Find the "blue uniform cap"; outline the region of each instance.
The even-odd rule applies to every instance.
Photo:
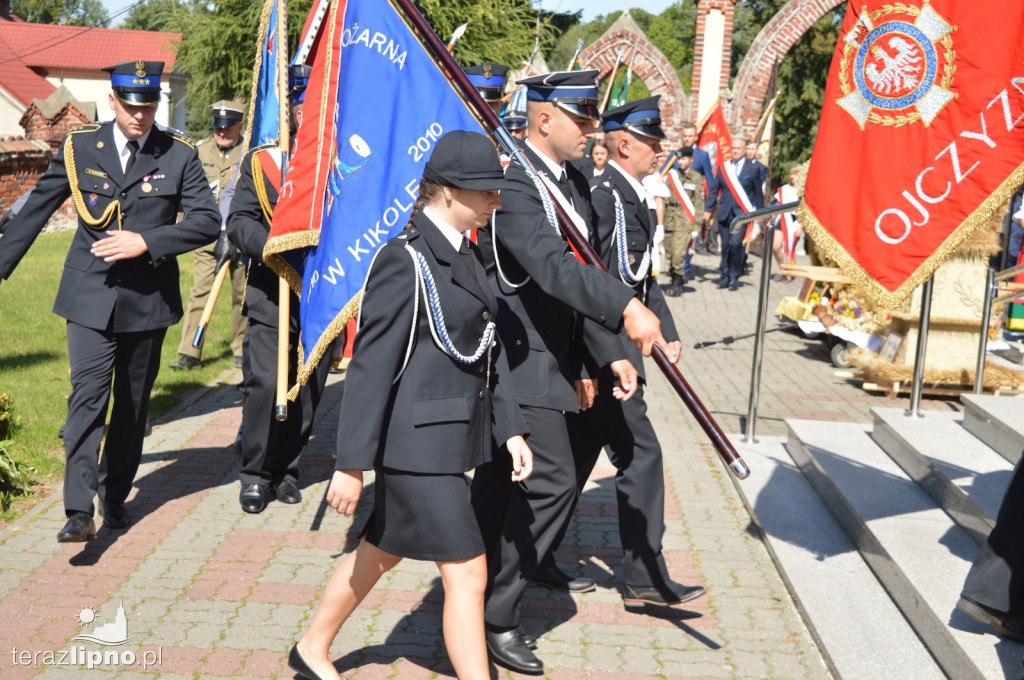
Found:
[[[159,103],[161,94],[161,75],[165,62],[140,60],[124,62],[101,69],[110,73],[112,90],[121,101],[134,106],[153,106]]]
[[[597,77],[600,71],[594,69],[583,71],[561,71],[535,76],[517,81],[517,84],[524,85],[527,89],[527,100],[552,102],[571,113],[594,120],[599,119]]]
[[[303,102],[310,75],[312,70],[312,66],[305,64],[291,64],[288,68],[288,94],[289,98],[292,103],[299,103]]]
[[[499,64],[487,63],[467,67],[465,71],[470,81],[485,101],[492,102],[500,100],[504,93],[505,80],[509,67]]]
[[[661,120],[659,106],[660,94],[624,104],[603,114],[602,119],[604,132],[609,132],[621,129],[625,129],[636,134],[656,139],[667,139],[661,127]]]

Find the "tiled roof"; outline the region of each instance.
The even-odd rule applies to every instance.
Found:
[[[26,106],[35,98],[45,98],[56,89],[43,78],[47,73],[59,73],[60,69],[97,70],[123,61],[136,60],[165,61],[164,73],[172,73],[176,55],[175,46],[181,41],[181,34],[131,30],[64,26],[18,22],[0,22],[0,84]]]

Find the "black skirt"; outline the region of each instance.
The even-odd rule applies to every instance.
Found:
[[[408,558],[431,561],[461,561],[483,554],[485,549],[480,529],[472,509],[469,478],[464,474],[426,474],[402,472],[384,468],[376,468],[373,509],[365,531],[367,541],[387,553]]]

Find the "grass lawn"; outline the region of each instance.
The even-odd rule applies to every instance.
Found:
[[[66,256],[74,231],[40,235],[9,280],[0,285],[0,391],[13,397],[13,413],[20,422],[12,437],[14,443],[9,450],[13,458],[35,468],[31,492],[0,516],[0,522],[8,523],[62,484],[65,457],[62,442],[57,436],[66,416],[66,401],[70,388],[65,320],[51,312]],[[230,345],[230,283],[227,279],[204,341],[203,368],[183,372],[167,368],[167,364],[177,357],[177,346],[181,338],[181,323],[168,329],[162,352],[160,373],[155,384],[149,411],[153,420],[179,404],[191,394],[234,365]],[[187,254],[179,257],[182,303],[186,305],[193,278],[193,255]]]

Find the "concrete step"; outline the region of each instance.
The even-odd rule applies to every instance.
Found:
[[[737,435],[733,443],[750,468],[751,476],[736,484],[755,521],[760,527],[769,550],[833,671],[844,680],[877,680],[881,678],[899,678],[903,680],[934,680],[945,676],[836,521],[789,457],[781,437],[761,437],[757,444],[743,443]]]
[[[1004,397],[985,395],[962,394],[960,398],[965,407],[964,420],[965,428],[993,449],[997,451],[1013,464],[1019,460],[1024,449],[1024,403],[1015,397]]]
[[[923,411],[921,417],[907,417],[903,408],[872,408],[874,423],[871,437],[908,475],[980,545],[986,539],[994,524],[1004,493],[1012,475],[1013,466],[1002,456],[964,428],[964,414],[948,411]]]
[[[1001,679],[1018,676],[1023,645],[1001,640],[981,624],[977,624],[955,610],[960,590],[979,545],[944,512],[871,438],[868,428],[857,424],[789,420],[788,451],[842,527],[947,676],[956,680]]]

